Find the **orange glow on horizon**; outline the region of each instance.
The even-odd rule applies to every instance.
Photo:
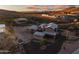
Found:
[[[0,9],[10,10],[15,11],[35,11],[48,10],[56,10],[63,9],[71,6],[67,5],[44,5],[46,6],[40,5],[0,5]]]

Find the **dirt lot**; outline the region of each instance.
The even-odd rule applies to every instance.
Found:
[[[22,26],[24,27],[18,26],[20,27],[15,27],[13,28],[18,39],[22,39],[26,44],[29,40],[30,42],[31,37],[32,39],[32,34],[30,34],[27,30],[27,26]]]

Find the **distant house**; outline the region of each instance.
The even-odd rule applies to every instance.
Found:
[[[74,19],[78,19],[78,16],[76,15],[64,15],[62,16],[61,17],[62,21],[67,22],[73,22]]]

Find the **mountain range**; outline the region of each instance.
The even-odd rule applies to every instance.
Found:
[[[72,8],[67,8],[63,10],[59,11],[44,11],[40,12],[34,11],[29,12],[31,11],[25,12],[19,12],[6,10],[0,9],[0,19],[2,19],[6,18],[4,19],[9,18],[13,18],[22,17],[26,17],[30,15],[30,16],[34,15],[32,16],[40,16],[42,14],[47,14],[51,15],[49,14],[54,15],[60,14],[71,13],[78,13],[79,15],[79,8],[71,7]]]

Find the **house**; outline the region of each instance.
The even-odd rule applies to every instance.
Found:
[[[57,28],[58,30],[58,25],[54,23],[50,23],[47,25],[47,29],[52,29],[49,31],[53,31],[56,32]]]
[[[38,31],[34,33],[34,38],[39,39],[43,39],[43,38],[45,35],[54,36],[57,34],[56,28],[57,30],[58,26],[58,25],[54,23],[51,23],[47,24],[47,25],[45,29],[45,31],[39,32]]]
[[[2,38],[3,39],[4,38],[5,28],[5,24],[0,24],[0,43]]]

